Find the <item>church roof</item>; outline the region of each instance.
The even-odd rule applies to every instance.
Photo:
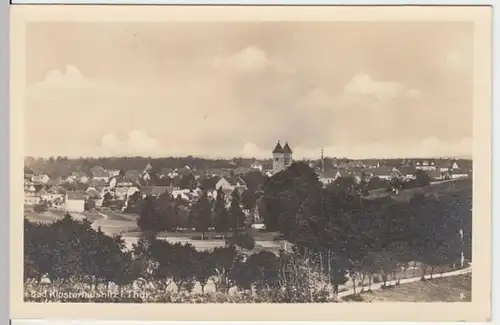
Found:
[[[272,153],[274,154],[277,153],[283,153],[283,149],[279,141],[277,142],[279,143],[277,143],[275,148]]]
[[[286,142],[284,147],[283,148],[283,153],[287,154],[291,154],[293,153],[291,149],[288,144],[288,142]]]

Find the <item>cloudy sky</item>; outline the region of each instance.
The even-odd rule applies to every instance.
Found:
[[[289,142],[296,157],[318,157],[322,147],[327,156],[359,158],[372,157],[470,156],[472,151],[472,79],[473,25],[468,23],[418,22],[413,23],[355,22],[295,23],[270,23],[38,23],[29,25],[27,37],[26,129],[26,154],[37,156],[112,156],[121,155],[163,156],[268,157],[276,142]]]

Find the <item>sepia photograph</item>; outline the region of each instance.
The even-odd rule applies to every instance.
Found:
[[[16,55],[13,83],[13,127],[17,129],[13,203],[11,219],[16,219],[16,276],[19,280],[20,303],[40,310],[49,306],[86,305],[183,305],[194,313],[198,304],[224,304],[301,306],[305,304],[329,306],[327,311],[354,305],[359,313],[372,303],[482,303],[479,321],[489,318],[490,208],[489,116],[491,107],[489,23],[478,26],[477,17],[490,17],[489,8],[467,15],[465,10],[426,8],[442,14],[433,20],[423,12],[412,20],[387,9],[387,19],[370,12],[347,20],[339,8],[235,8],[231,20],[231,8],[199,8],[147,8],[171,14],[146,16],[145,7],[134,14],[124,8],[61,6],[27,6],[14,12]],[[107,14],[117,9],[116,20]]]

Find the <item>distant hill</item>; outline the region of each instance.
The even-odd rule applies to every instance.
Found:
[[[438,197],[444,194],[448,195],[449,194],[464,191],[470,192],[470,196],[472,197],[472,179],[457,179],[429,185],[424,187],[406,189],[402,190],[397,194],[393,192],[389,192],[385,189],[379,189],[371,191],[370,195],[364,198],[369,199],[376,199],[384,197],[390,197],[397,201],[407,201],[413,196],[417,194],[434,195]]]

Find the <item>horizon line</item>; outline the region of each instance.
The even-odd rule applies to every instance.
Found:
[[[208,160],[227,160],[242,159],[265,160],[272,160],[271,157],[264,158],[236,156],[211,156],[195,155],[173,156],[162,156],[158,157],[138,155],[104,156],[33,156],[27,155],[23,158],[32,158],[36,159],[65,158],[69,160],[86,159],[101,159],[124,158],[138,158],[155,160],[153,159],[166,159],[171,158],[175,159],[192,158]],[[324,159],[344,159],[357,161],[366,160],[382,160],[387,159],[391,160],[396,159],[450,159],[473,160],[473,157],[469,155],[446,155],[441,156],[412,156],[376,157],[354,158],[330,156],[324,156]],[[302,157],[300,158],[293,159],[294,161],[313,160],[321,160],[321,157],[312,158]]]

